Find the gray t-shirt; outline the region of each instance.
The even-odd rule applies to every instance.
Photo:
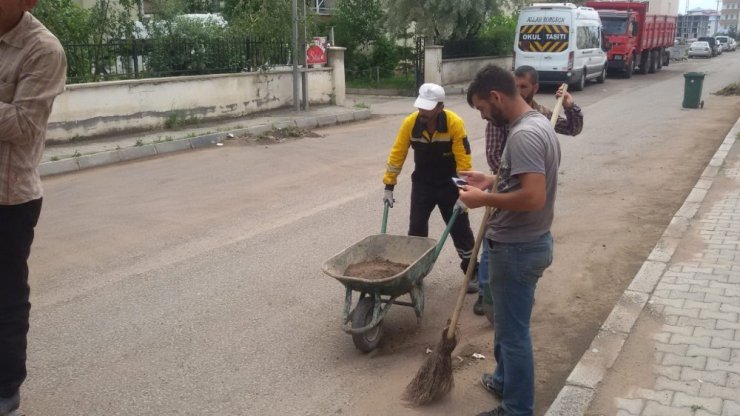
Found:
[[[547,200],[544,208],[538,211],[526,212],[499,210],[488,223],[486,238],[498,242],[507,243],[530,242],[549,231],[554,217],[554,206],[557,187],[559,165],[561,156],[559,143],[555,132],[549,121],[539,112],[529,111],[510,125],[510,130],[501,160],[500,177],[496,192],[505,193],[520,189],[521,185],[518,175],[526,173],[541,173],[545,175]]]

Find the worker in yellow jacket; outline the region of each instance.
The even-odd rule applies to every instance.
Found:
[[[414,105],[418,110],[405,118],[387,160],[387,166],[383,181],[385,185],[384,202],[392,208],[394,202],[393,191],[410,147],[414,150],[415,169],[412,175],[410,221],[408,235],[428,237],[428,221],[432,211],[437,205],[445,222],[449,221],[459,196],[457,187],[451,179],[457,176],[457,172],[470,170],[472,166],[470,147],[463,121],[457,114],[444,108],[445,91],[441,86],[427,82],[421,86]],[[460,265],[464,274],[471,258],[474,240],[467,212],[463,211],[457,218],[450,232],[453,242],[462,261]],[[477,293],[477,282],[471,282],[467,293]]]

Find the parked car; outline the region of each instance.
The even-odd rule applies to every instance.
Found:
[[[699,41],[703,41],[708,43],[710,47],[712,52],[711,56],[713,57],[718,55],[721,54],[721,48],[719,44],[719,43],[715,37],[700,37],[696,40]]]
[[[736,43],[734,43],[734,39],[729,37],[730,36],[719,35],[721,36],[715,36],[715,37],[719,42],[723,49],[723,52],[728,51],[734,51],[736,47]]]
[[[689,48],[688,55],[689,58],[698,57],[712,58],[712,50],[708,42],[704,41],[696,41],[691,44]]]

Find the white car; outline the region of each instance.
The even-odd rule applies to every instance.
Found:
[[[711,58],[712,54],[711,48],[708,42],[704,41],[696,41],[691,44],[689,48],[688,55],[689,58],[698,57],[702,57]]]
[[[715,37],[719,42],[722,47],[723,51],[727,52],[728,51],[734,51],[736,47],[736,43],[734,39],[728,36],[720,35]]]

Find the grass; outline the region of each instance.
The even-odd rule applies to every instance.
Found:
[[[304,133],[303,129],[296,127],[289,127],[285,128],[274,129],[272,132],[277,136],[280,137],[302,137]]]
[[[369,105],[363,102],[362,102],[354,104],[354,107],[360,109],[369,109],[370,107]]]
[[[736,82],[728,85],[713,94],[717,95],[726,96],[740,95],[740,82]]]
[[[391,76],[393,77],[382,78],[378,80],[362,79],[347,80],[347,87],[352,88],[386,89],[414,89],[415,85],[415,77],[402,75]]]
[[[165,128],[170,129],[178,129],[190,125],[197,124],[201,121],[197,117],[191,116],[186,115],[184,111],[175,111],[170,113],[169,113],[164,122]]]
[[[144,143],[142,139],[137,139],[137,140],[134,146],[136,147],[140,147],[144,145]]]
[[[58,156],[54,155],[56,156],[53,156],[49,159],[52,161],[56,161],[60,160]]]

